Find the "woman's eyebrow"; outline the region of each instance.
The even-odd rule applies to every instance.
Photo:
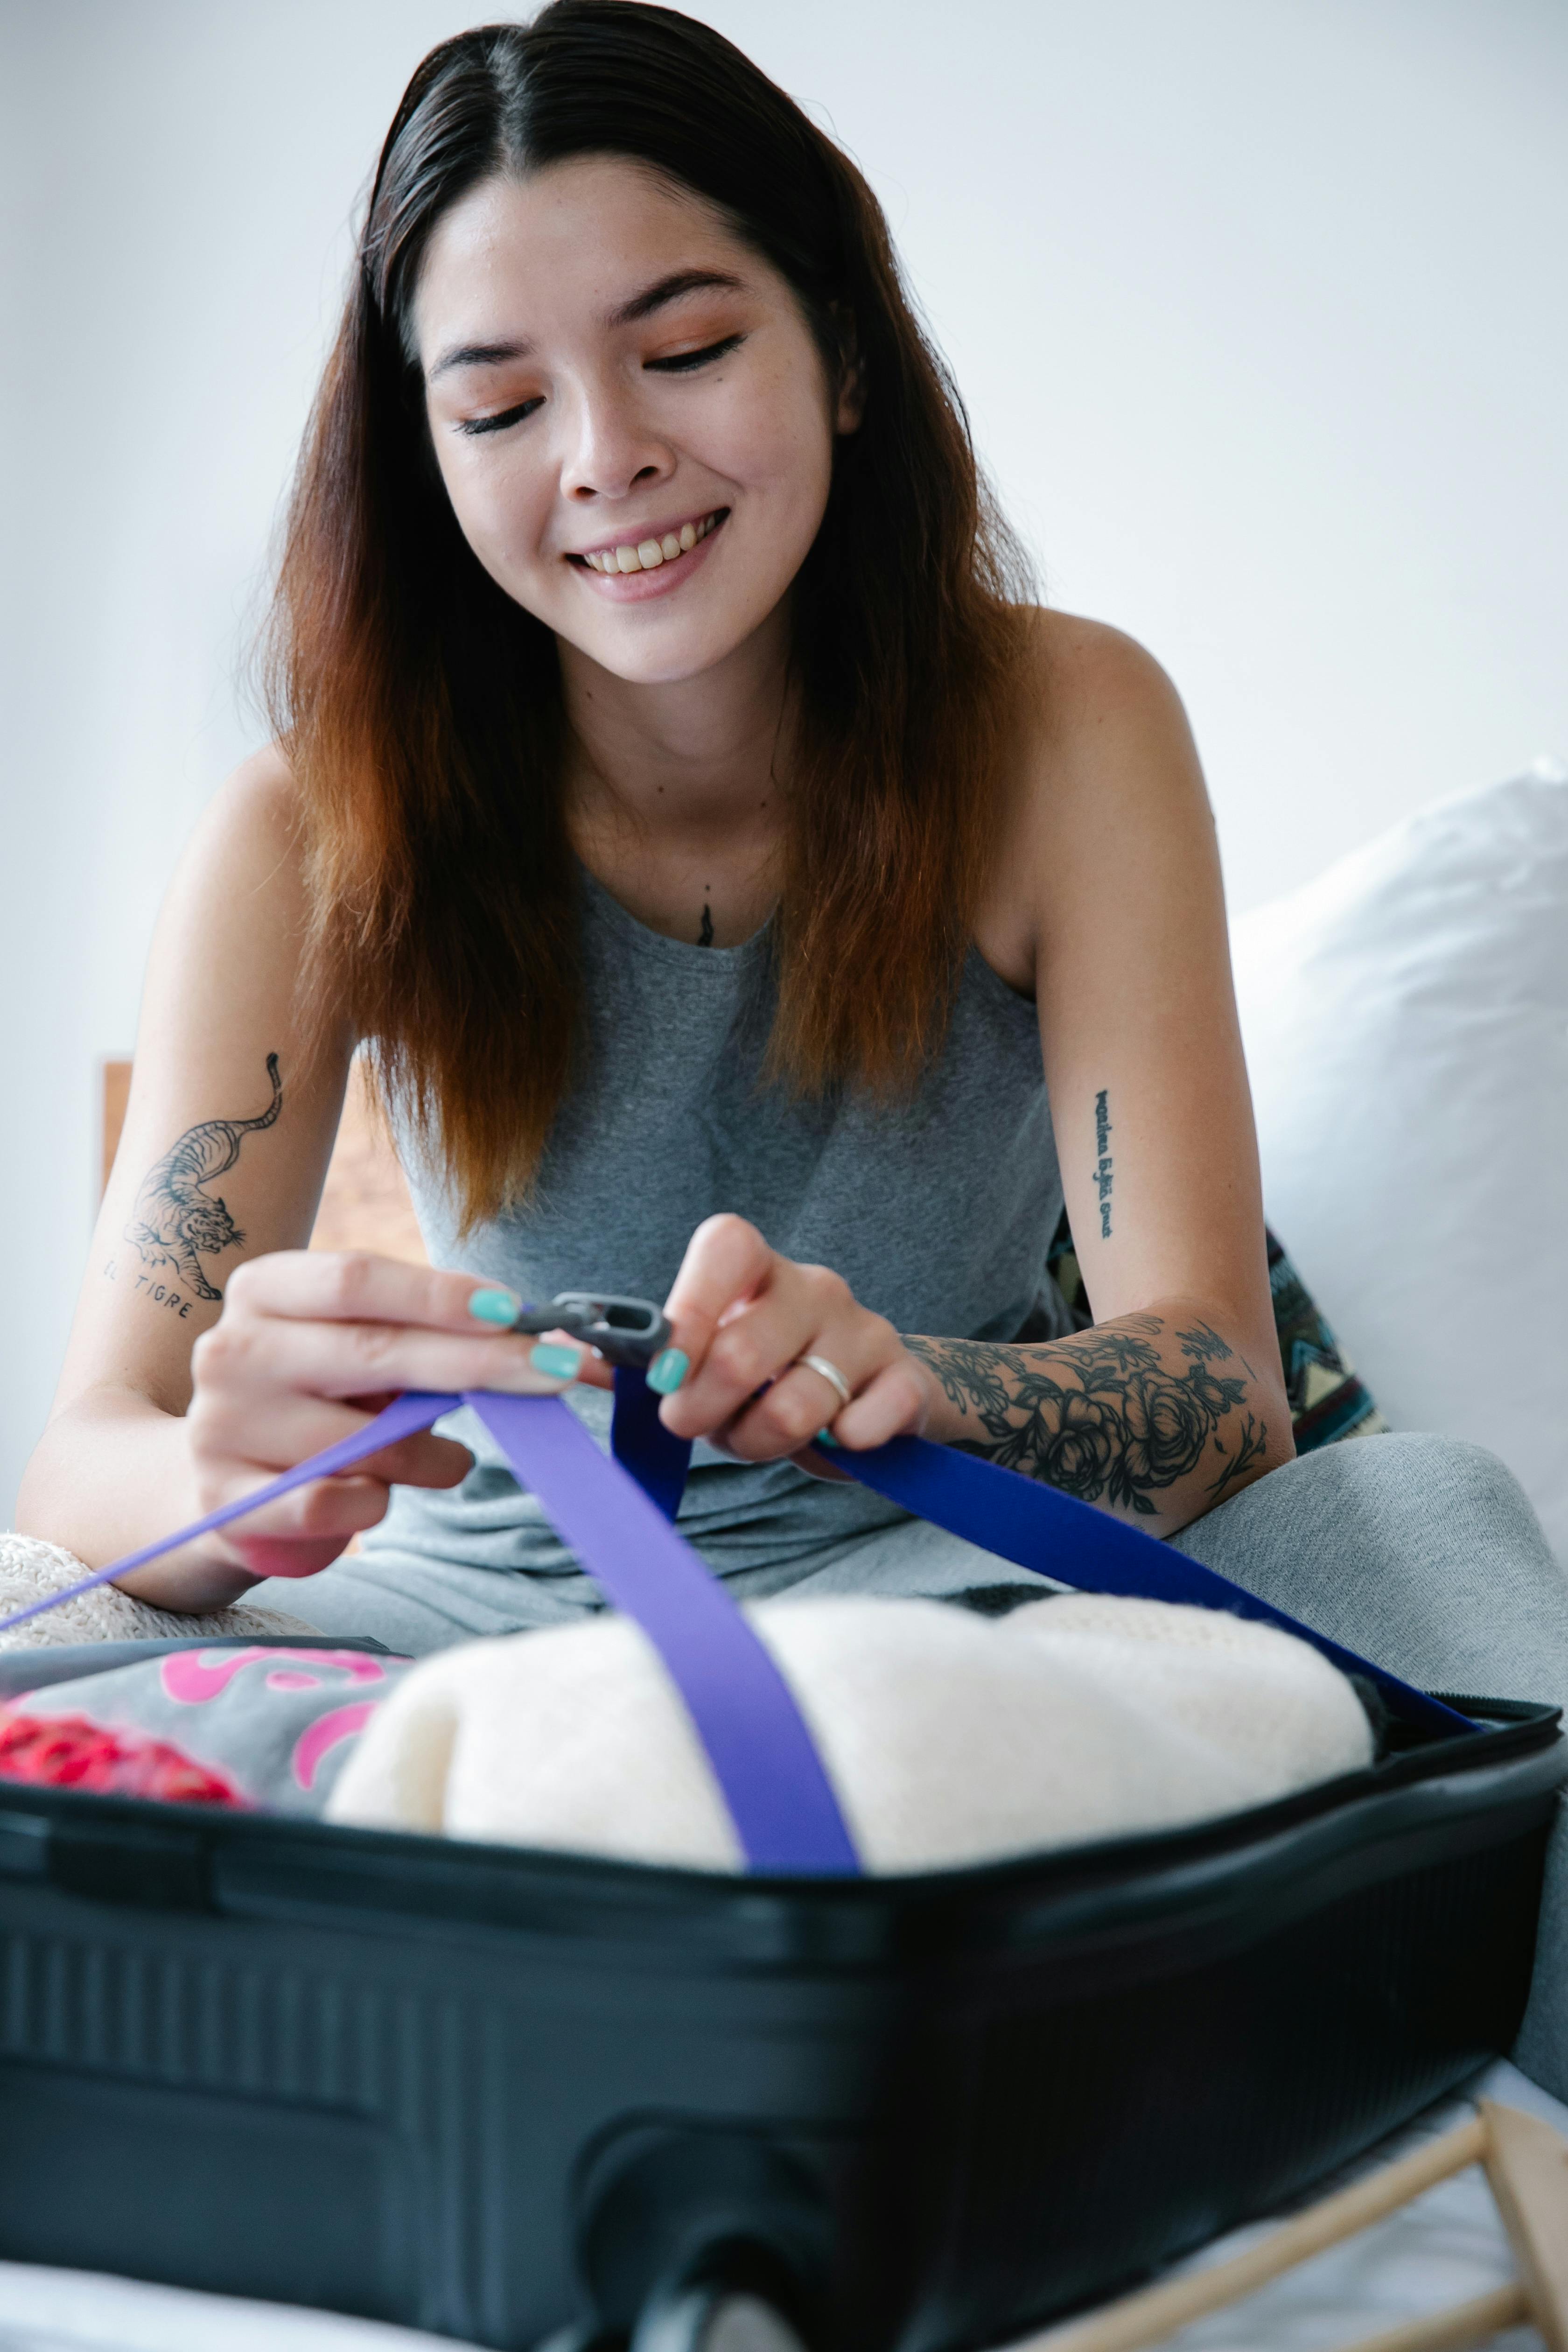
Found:
[[[744,280],[731,273],[700,268],[690,268],[671,273],[649,286],[608,314],[607,323],[614,327],[635,323],[692,291],[712,289],[733,290],[742,289]]]
[[[454,368],[468,366],[501,364],[512,360],[528,356],[534,347],[525,340],[500,342],[464,344],[448,348],[431,368],[427,381],[432,382],[438,376]]]

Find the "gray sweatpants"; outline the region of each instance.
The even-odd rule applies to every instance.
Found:
[[[1324,1447],[1267,1475],[1172,1539],[1177,1549],[1420,1686],[1568,1705],[1568,1573],[1554,1559],[1522,1489],[1497,1458],[1468,1444],[1417,1434],[1389,1434]],[[870,1591],[930,1597],[1015,1582],[1038,1591],[1038,1579],[923,1522],[901,1521],[825,1548],[778,1570],[751,1570],[725,1580],[737,1597]],[[1556,2097],[1568,2098],[1568,1807],[1560,1811],[1548,1862],[1534,1986],[1514,2058]],[[457,1610],[434,1625],[405,1623],[405,1605],[377,1621],[375,1585],[350,1561],[316,1578],[257,1592],[331,1632],[374,1633],[396,1646],[425,1650],[477,1632],[508,1630],[500,1621],[456,1622]],[[557,1622],[581,1612],[580,1580],[530,1580],[533,1591],[482,1571],[486,1601],[508,1585],[511,1625]]]
[[[1468,1444],[1417,1434],[1392,1434],[1329,1446],[1269,1475],[1174,1539],[1184,1551],[1421,1687],[1545,1702],[1568,1707],[1568,1571],[1555,1559],[1519,1482],[1493,1454]],[[1521,2069],[1560,2098],[1568,2098],[1568,1806],[1561,1806],[1549,1851],[1531,2001],[1513,2055]]]

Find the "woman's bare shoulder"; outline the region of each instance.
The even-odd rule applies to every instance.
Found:
[[[1092,761],[1134,739],[1190,741],[1184,708],[1173,681],[1154,656],[1131,635],[1106,623],[1047,608],[1033,608],[1029,614],[1024,749],[1034,768]]]
[[[1007,813],[990,898],[977,933],[984,952],[1016,985],[1033,963],[1055,900],[1098,891],[1141,860],[1157,859],[1180,840],[1213,840],[1207,798],[1184,708],[1172,680],[1154,656],[1128,634],[1101,622],[1047,608],[1030,611],[1024,686],[1011,757]]]
[[[245,761],[216,793],[186,844],[171,880],[154,932],[144,992],[137,1063],[153,1067],[167,1059],[172,1075],[191,1069],[200,1038],[225,1038],[249,1066],[258,1023],[268,1032],[268,1052],[282,1034],[293,1038],[298,1025],[297,985],[310,924],[310,894],[299,795],[288,761],[277,746],[269,746]]]
[[[193,837],[205,845],[225,845],[240,856],[248,853],[297,864],[302,852],[301,806],[297,781],[282,747],[271,742],[240,762],[213,796]]]
[[[213,794],[188,838],[171,877],[159,925],[159,937],[183,933],[192,925],[210,936],[216,924],[237,951],[245,940],[294,933],[304,917],[307,894],[305,841],[299,789],[284,752],[274,743],[246,759]]]

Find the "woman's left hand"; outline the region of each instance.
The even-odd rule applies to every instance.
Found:
[[[934,1400],[934,1378],[906,1349],[891,1323],[858,1304],[845,1279],[826,1267],[795,1263],[773,1251],[756,1229],[736,1214],[720,1214],[707,1219],[694,1233],[665,1308],[674,1328],[671,1347],[655,1367],[654,1385],[667,1391],[660,1416],[674,1435],[704,1438],[745,1461],[763,1461],[798,1454],[826,1427],[843,1446],[858,1451],[922,1429]],[[850,1394],[847,1403],[826,1374],[801,1360],[816,1354],[839,1372]],[[679,1388],[667,1388],[671,1372],[679,1377]]]

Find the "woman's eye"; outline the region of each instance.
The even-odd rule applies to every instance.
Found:
[[[647,361],[644,365],[647,370],[667,373],[684,373],[693,371],[736,350],[745,339],[743,334],[737,332],[700,350],[663,359]]]
[[[525,418],[542,405],[542,396],[535,396],[493,415],[462,421],[458,429],[466,435],[475,436],[500,431]]]

